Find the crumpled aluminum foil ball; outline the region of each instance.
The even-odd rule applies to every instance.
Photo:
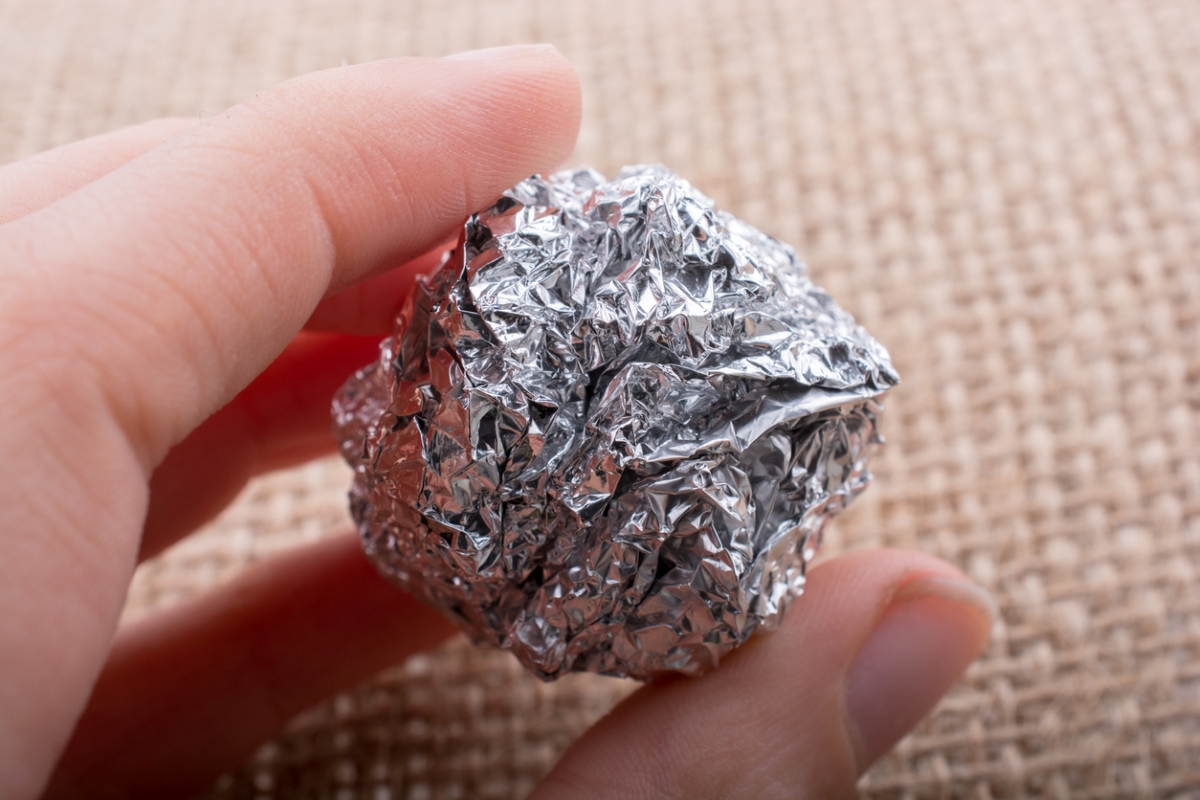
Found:
[[[524,180],[467,222],[461,243],[435,275],[418,285],[381,348],[380,360],[352,376],[335,398],[333,414],[344,457],[356,470],[350,503],[368,556],[386,576],[459,622],[475,641],[509,649],[533,672],[546,680],[579,670],[644,679],[667,670],[700,674],[758,630],[774,627],[802,586],[824,524],[868,485],[866,458],[875,446],[879,397],[898,381],[886,351],[811,281],[791,248],[713,206],[710,200],[663,167],[626,167],[611,183],[589,168]]]

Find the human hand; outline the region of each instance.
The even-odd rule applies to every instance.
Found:
[[[461,220],[527,174],[552,168],[570,154],[579,121],[578,84],[568,64],[549,48],[486,50],[460,59],[399,59],[323,72],[290,81],[203,123],[167,119],[80,142],[0,169],[0,721],[0,797],[161,796],[194,791],[243,757],[302,708],[450,635],[449,624],[376,575],[349,534],[268,560],[207,595],[117,631],[117,622],[134,566],[214,516],[251,476],[331,451],[327,405],[338,384],[373,354],[413,276],[432,267]],[[756,637],[705,678],[668,680],[641,689],[580,740],[536,792],[536,797],[787,797],[849,794],[856,776],[924,714],[982,648],[988,634],[990,601],[949,565],[915,553],[878,550],[835,559],[812,571],[808,593],[774,635]]]

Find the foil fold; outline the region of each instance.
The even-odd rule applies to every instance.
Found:
[[[866,487],[882,395],[899,381],[886,351],[811,281],[791,248],[722,211],[680,177],[659,166],[625,167],[611,183],[590,168],[530,177],[467,221],[459,244],[436,274],[417,284],[376,361],[349,379],[333,401],[334,430],[355,476],[350,498],[366,554],[383,574],[458,622],[476,642],[509,649],[544,680],[579,670],[644,679],[662,672],[702,673],[757,631],[773,628],[802,587],[825,523]]]

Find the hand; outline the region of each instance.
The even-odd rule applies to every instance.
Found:
[[[227,504],[249,477],[332,451],[327,408],[336,385],[373,354],[413,276],[430,268],[464,218],[527,174],[552,168],[570,154],[580,117],[579,86],[568,64],[548,47],[489,50],[454,59],[401,59],[333,70],[289,81],[205,122],[165,119],[67,146],[0,169],[0,752],[0,797],[155,796],[192,792],[241,759],[301,709],[451,634],[450,625],[375,574],[349,534],[268,560],[207,595],[117,631],[117,622],[135,564],[191,532]],[[774,635],[757,637],[705,678],[668,680],[642,689],[577,742],[535,795],[542,797],[786,797],[848,794],[857,775],[923,715],[982,648],[990,625],[988,599],[949,565],[914,553],[884,551],[838,558],[813,571],[809,592]]]

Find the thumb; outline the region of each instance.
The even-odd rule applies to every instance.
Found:
[[[853,796],[856,777],[915,725],[953,684],[986,644],[995,610],[989,596],[944,562],[913,552],[876,549],[836,558],[812,570],[804,599],[795,604],[778,632],[756,637],[726,659],[721,668],[698,679],[676,678],[644,687],[620,705],[573,746],[530,799],[623,797],[634,798],[780,798]]]

